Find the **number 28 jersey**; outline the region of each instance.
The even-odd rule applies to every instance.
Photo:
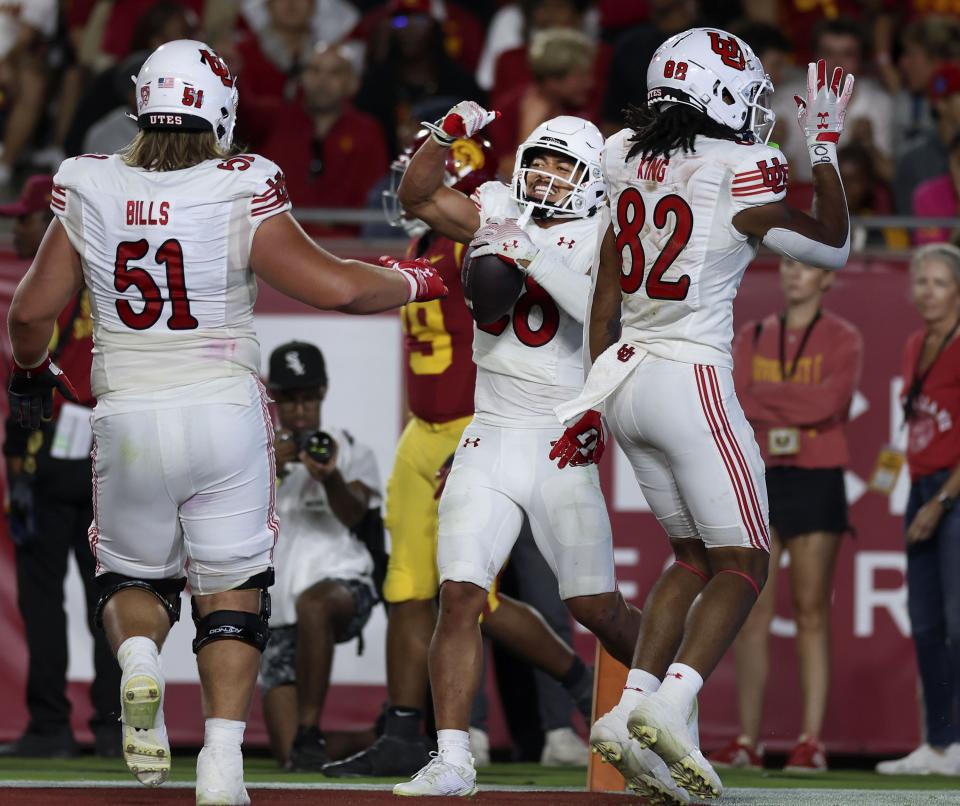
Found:
[[[645,159],[638,155],[628,159],[633,132],[626,128],[608,139],[602,160],[611,202],[611,213],[621,265],[623,339],[638,343],[655,356],[685,362],[732,368],[733,301],[746,268],[756,255],[759,243],[735,229],[732,218],[742,210],[784,199],[789,168],[781,152],[773,147],[697,137],[694,152],[675,151],[669,158]]]
[[[65,160],[55,176],[51,205],[81,259],[84,279],[90,293],[94,333],[92,388],[98,400],[143,397],[190,384],[207,383],[193,391],[204,400],[225,388],[222,381],[259,372],[260,351],[253,324],[253,307],[257,285],[248,263],[254,234],[261,221],[291,209],[282,173],[275,164],[257,155],[241,155],[223,160],[209,160],[186,169],[160,172],[130,167],[117,155],[87,155]]]

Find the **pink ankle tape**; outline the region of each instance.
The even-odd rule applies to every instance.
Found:
[[[710,580],[707,574],[695,567],[683,561],[676,560],[674,564],[692,573],[701,579],[706,583]]]
[[[743,572],[731,569],[722,569],[717,573],[728,573],[736,575],[746,580],[753,589],[758,599],[760,595],[760,590],[755,580],[747,574]]]

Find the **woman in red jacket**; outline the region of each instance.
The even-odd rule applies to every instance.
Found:
[[[734,344],[734,376],[737,394],[756,434],[765,462],[771,526],[771,568],[778,569],[783,551],[790,555],[790,575],[803,701],[803,729],[787,761],[787,770],[825,771],[826,755],[819,737],[827,704],[830,674],[830,618],[832,579],[841,536],[849,529],[843,471],[849,460],[845,430],[850,404],[861,373],[862,337],[853,325],[821,307],[821,297],[833,282],[834,274],[784,258],[779,272],[787,309],[747,325],[739,333]],[[736,643],[740,736],[710,757],[717,766],[763,766],[758,744],[768,669],[767,642],[776,602],[776,574],[772,572]]]
[[[960,491],[960,337],[960,248],[944,243],[927,245],[915,251],[910,270],[912,300],[925,326],[910,336],[905,347],[902,397],[908,433],[907,460],[912,481],[905,517],[907,566],[908,608],[923,693],[926,742],[903,759],[879,763],[877,771],[885,774],[922,773],[960,775],[960,543],[960,507],[953,507]]]

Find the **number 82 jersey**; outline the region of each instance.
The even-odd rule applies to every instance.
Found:
[[[623,339],[637,343],[655,355],[672,360],[732,368],[733,301],[746,268],[756,255],[759,242],[737,231],[732,218],[743,209],[784,199],[789,168],[780,150],[764,145],[696,137],[694,152],[675,151],[669,158],[628,157],[633,131],[625,129],[608,139],[603,158],[604,175],[608,184],[612,219],[621,266]]]

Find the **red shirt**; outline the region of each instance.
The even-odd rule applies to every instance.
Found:
[[[754,430],[767,467],[788,466],[807,468],[843,467],[850,461],[845,431],[851,399],[861,376],[863,345],[861,334],[853,324],[825,310],[812,330],[794,371],[793,367],[804,330],[787,329],[784,349],[787,374],[793,374],[785,381],[780,362],[780,315],[772,314],[764,319],[758,336],[756,322],[749,323],[739,331],[734,342],[734,378],[738,399]],[[797,428],[799,433],[799,452],[784,456],[770,456],[769,431],[777,427]]]
[[[326,207],[365,208],[371,188],[387,173],[389,166],[385,141],[378,120],[348,105],[315,152],[314,123],[301,106],[287,105],[259,151],[282,167],[287,180],[288,193],[294,206],[303,208]],[[358,231],[356,227],[335,227],[305,223],[304,228],[311,236],[356,235]]]
[[[157,4],[157,0],[123,0],[123,2],[114,2],[103,35],[101,46],[102,51],[115,57],[119,60],[129,54],[134,33],[139,21],[151,8]],[[179,0],[180,4],[192,11],[196,21],[202,22],[204,10],[204,0]],[[78,12],[82,16],[85,10],[87,17],[90,12],[85,7],[90,4],[81,3]]]
[[[436,266],[449,290],[448,297],[438,300],[410,303],[401,310],[404,334],[405,376],[409,409],[417,417],[430,423],[443,423],[473,414],[476,370],[472,357],[473,321],[464,299],[460,274],[464,245],[428,232],[423,238],[411,241],[407,251],[407,257],[425,257]]]
[[[915,413],[908,423],[907,460],[912,480],[945,469],[954,469],[960,462],[960,339],[954,338],[932,365],[913,408]],[[926,330],[918,330],[908,338],[904,351],[902,400],[907,396],[922,349]]]

